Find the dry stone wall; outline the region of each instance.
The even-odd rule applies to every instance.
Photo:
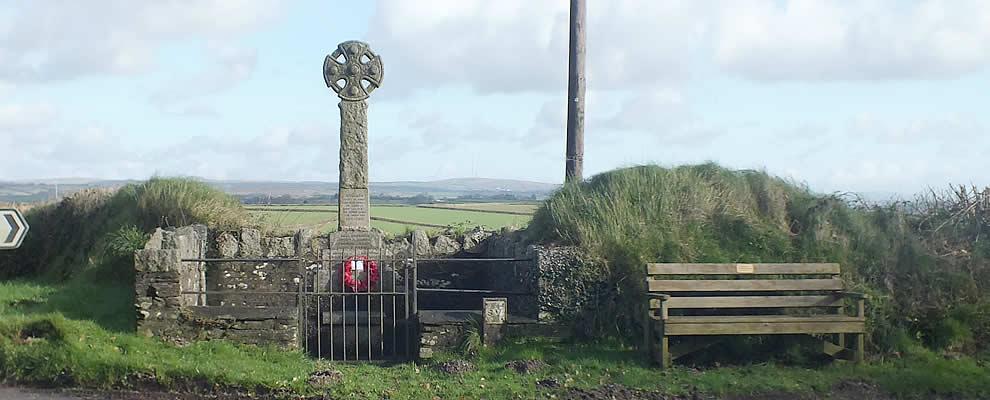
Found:
[[[208,283],[209,269],[219,269],[208,264],[182,259],[202,259],[212,252],[206,226],[196,225],[174,229],[158,229],[143,249],[135,252],[135,289],[138,332],[150,336],[158,336],[175,341],[223,339],[246,344],[271,344],[286,348],[296,348],[298,344],[298,312],[294,305],[270,304],[235,307],[207,306],[209,297],[202,293],[210,288]],[[255,242],[250,239],[261,236],[256,232],[246,232],[245,248],[250,253]],[[232,243],[223,242],[224,249],[229,249]],[[235,245],[241,249],[242,242]]]
[[[306,229],[291,235],[267,236],[255,229],[232,231],[210,231],[202,225],[157,230],[144,248],[135,253],[135,283],[138,332],[175,339],[225,339],[240,343],[277,345],[286,348],[297,348],[300,341],[298,291],[305,282],[327,285],[340,281],[337,269],[323,263],[335,234],[319,235]],[[577,249],[525,245],[524,232],[507,229],[497,232],[474,229],[456,237],[449,235],[428,236],[423,230],[389,240],[379,239],[382,258],[402,260],[415,256],[419,258],[467,257],[472,258],[510,258],[533,260],[525,262],[499,262],[480,268],[476,265],[452,263],[437,264],[432,273],[421,263],[419,287],[483,287],[506,292],[527,292],[535,295],[508,296],[508,314],[530,320],[544,320],[580,306],[569,288],[580,260]],[[450,349],[462,332],[460,323],[438,322],[423,325],[421,344],[431,349]],[[182,260],[205,258],[243,260],[211,263]],[[288,261],[260,261],[273,258],[292,260]],[[383,239],[384,233],[370,232]]]

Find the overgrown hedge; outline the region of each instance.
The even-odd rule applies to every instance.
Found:
[[[817,195],[806,187],[757,171],[733,171],[711,163],[667,169],[656,166],[640,166],[601,173],[582,183],[564,185],[537,212],[528,230],[536,242],[581,245],[588,259],[583,268],[593,269],[585,276],[598,276],[606,298],[595,299],[595,314],[573,320],[587,328],[588,318],[607,319],[594,324],[603,328],[598,334],[637,337],[642,322],[638,312],[644,291],[644,264],[648,262],[709,262],[720,263],[799,262],[837,262],[843,265],[843,278],[851,288],[872,294],[875,298],[868,310],[872,345],[879,351],[897,351],[919,340],[932,348],[962,350],[990,341],[990,239],[990,190],[978,191],[959,188],[906,202],[874,204],[833,195]]]

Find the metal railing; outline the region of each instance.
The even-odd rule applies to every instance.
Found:
[[[407,259],[393,259],[382,257],[380,249],[347,249],[347,251],[325,250],[319,262],[306,267],[301,271],[305,279],[300,288],[301,330],[303,334],[303,346],[312,356],[338,361],[367,361],[409,359],[412,329],[409,301],[412,288],[409,284],[411,269]],[[351,269],[349,281],[346,269]]]

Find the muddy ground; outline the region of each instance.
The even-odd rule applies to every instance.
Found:
[[[696,393],[673,396],[634,389],[621,385],[607,385],[593,389],[568,389],[557,393],[556,399],[597,400],[601,399],[616,400],[634,399],[655,400],[816,400],[822,399],[837,400],[853,400],[870,399],[885,400],[898,398],[889,392],[871,383],[848,381],[842,381],[833,386],[829,392],[823,393],[795,392],[785,392],[754,394],[738,394],[718,395],[703,393]],[[48,389],[8,387],[0,389],[0,399],[7,400],[189,400],[229,400],[250,398],[259,400],[283,398],[273,393],[252,396],[235,389],[210,389],[200,388],[196,393],[191,390],[182,392],[140,391],[104,391],[65,389]],[[961,400],[970,398],[957,396],[931,394],[930,396],[922,395],[915,398],[947,400]],[[308,398],[307,400],[321,400],[330,398],[320,396]]]

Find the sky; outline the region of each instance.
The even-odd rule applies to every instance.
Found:
[[[341,41],[365,40],[384,62],[384,84],[368,98],[370,176],[372,181],[427,180],[468,177],[519,179],[555,183],[563,181],[565,152],[568,22],[568,0],[427,0],[325,1],[209,0],[133,1],[127,0],[35,1],[0,0],[0,138],[6,149],[0,163],[0,180],[66,178],[145,179],[153,175],[243,180],[337,181],[340,101],[322,80],[322,61]],[[587,78],[584,176],[644,163],[672,166],[713,161],[732,169],[759,169],[806,185],[816,192],[868,191],[910,194],[954,184],[989,185],[990,120],[990,2],[983,0],[724,0],[589,0],[587,6]]]

